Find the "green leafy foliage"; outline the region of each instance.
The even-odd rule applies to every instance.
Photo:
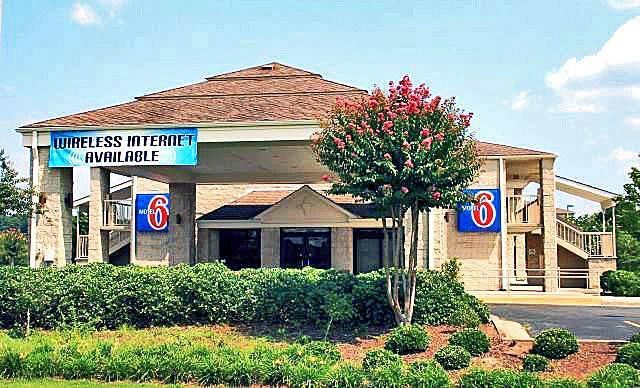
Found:
[[[588,378],[587,385],[590,388],[617,388],[636,387],[640,386],[640,372],[631,366],[625,364],[613,363],[602,368]]]
[[[426,350],[428,346],[430,338],[423,325],[413,324],[411,325],[407,325],[399,326],[393,329],[387,338],[384,347],[388,350],[400,355],[420,352]]]
[[[533,374],[504,369],[497,369],[489,371],[481,370],[476,369],[462,376],[459,385],[460,388],[540,388],[546,387],[540,378]]]
[[[28,179],[21,177],[5,153],[4,149],[0,149],[0,199],[0,216],[7,217],[16,217],[18,218],[30,215],[33,208],[32,197],[33,191],[28,185]]]
[[[629,338],[629,342],[634,343],[640,343],[640,333],[635,333]]]
[[[619,348],[617,352],[616,362],[618,363],[627,364],[637,369],[640,369],[640,343],[629,343]]]
[[[410,387],[417,388],[447,388],[452,386],[447,373],[441,365],[431,360],[426,361],[417,361],[409,364],[406,381]]]
[[[544,330],[536,336],[532,350],[532,353],[541,355],[551,359],[562,359],[578,351],[578,344],[576,336],[568,330],[556,328]]]
[[[363,370],[367,372],[372,372],[376,369],[381,369],[393,367],[397,366],[402,364],[402,360],[399,355],[387,350],[383,349],[374,349],[376,350],[371,350],[366,353],[362,363]]]
[[[438,350],[435,354],[434,358],[444,369],[449,370],[456,370],[464,368],[469,366],[471,355],[466,349],[460,346],[452,345],[448,345]]]
[[[541,355],[535,354],[528,354],[523,361],[523,370],[529,372],[541,372],[546,371],[549,367],[549,362],[547,358]]]
[[[637,273],[624,270],[619,270],[615,271],[607,271],[601,279],[601,285],[603,286],[603,290],[611,292],[612,294],[616,296],[635,297],[640,296],[640,275]]]
[[[490,342],[487,335],[478,329],[465,329],[454,334],[453,334],[449,340],[449,344],[460,346],[466,349],[473,357],[487,352],[490,346]]]
[[[24,327],[29,312],[32,327],[51,329],[61,327],[117,328],[123,325],[138,327],[196,324],[262,322],[274,324],[303,325],[325,325],[332,317],[343,325],[390,325],[393,321],[391,310],[385,300],[384,275],[382,271],[357,276],[336,270],[250,269],[232,272],[221,264],[147,268],[131,266],[121,267],[103,264],[84,266],[68,266],[59,269],[53,268],[32,269],[17,267],[0,267],[0,328]],[[417,278],[416,321],[422,324],[448,324],[463,308],[474,309],[464,302],[468,299],[461,284],[438,272],[420,271]],[[339,302],[334,304],[332,295],[336,297]]]
[[[26,235],[17,229],[8,229],[0,231],[0,265],[8,265],[12,266],[16,265],[21,266],[28,266],[28,240]]]

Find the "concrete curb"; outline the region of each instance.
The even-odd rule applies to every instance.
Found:
[[[640,308],[640,298],[632,297],[619,297],[594,295],[559,293],[526,293],[504,292],[473,292],[471,293],[487,304],[511,304],[534,305],[565,306],[577,306],[596,307],[600,306],[630,308]]]

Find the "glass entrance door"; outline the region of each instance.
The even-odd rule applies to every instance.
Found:
[[[281,231],[281,243],[280,247],[281,253],[281,268],[301,268],[306,266],[310,266],[316,268],[327,269],[331,267],[331,250],[330,237],[331,233],[329,228],[283,228]]]

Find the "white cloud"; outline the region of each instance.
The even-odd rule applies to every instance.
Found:
[[[519,111],[517,110],[522,110],[529,106],[530,100],[529,91],[522,91],[515,96],[511,102],[511,109],[514,110]]]
[[[625,123],[629,125],[638,129],[640,129],[640,117],[628,117],[626,118],[625,119]]]
[[[72,20],[77,23],[83,25],[94,25],[99,23],[100,19],[98,15],[95,11],[90,5],[78,2],[73,4],[70,15]]]
[[[638,7],[640,7],[640,0],[608,0],[607,2],[609,5],[611,7],[618,10],[626,10]]]
[[[617,29],[613,34],[596,53],[579,58],[575,57],[566,60],[563,65],[547,74],[545,81],[548,87],[555,91],[560,98],[561,102],[555,110],[563,112],[600,112],[605,110],[605,105],[613,103],[613,98],[640,98],[640,46],[637,42],[640,35],[640,15],[629,20]]]
[[[628,21],[616,30],[612,36],[602,47],[598,52],[592,55],[588,55],[580,59],[574,57],[569,59],[558,69],[547,74],[546,81],[548,86],[554,89],[565,87],[572,83],[586,80],[602,74],[608,71],[632,67],[633,68],[640,68],[640,46],[638,43],[638,36],[640,36],[640,15]]]
[[[127,0],[100,0],[100,3],[106,8],[107,12],[111,18],[114,18],[121,10],[124,6],[126,4]]]
[[[609,158],[618,162],[624,163],[628,163],[632,161],[638,157],[638,152],[633,151],[625,149],[621,147],[617,147],[610,153]]]

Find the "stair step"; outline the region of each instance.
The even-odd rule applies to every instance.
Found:
[[[543,290],[543,286],[531,285],[530,285],[511,284],[509,288],[509,290],[514,291],[537,291],[542,292]]]

